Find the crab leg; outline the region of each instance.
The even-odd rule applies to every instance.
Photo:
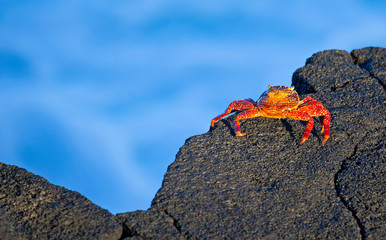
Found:
[[[307,140],[309,136],[314,124],[314,120],[313,119],[310,115],[305,112],[297,111],[292,111],[287,114],[287,117],[294,119],[306,121],[308,121],[308,123],[306,126],[304,134],[302,139],[300,143],[300,145],[305,141]]]
[[[304,103],[309,102],[307,101],[315,102],[319,102],[311,97],[307,96],[307,97],[300,101],[299,102],[296,107],[298,107]]]
[[[307,113],[308,112],[313,114],[310,116],[319,116],[320,122],[322,128],[320,133],[323,134],[324,132],[324,139],[322,143],[320,144],[322,145],[327,141],[330,135],[330,121],[331,119],[329,111],[318,101],[310,97],[307,97],[303,100],[308,100],[304,102],[300,108],[301,111],[305,111],[303,110],[308,109]]]
[[[240,123],[239,120],[250,118],[258,117],[262,115],[261,114],[260,112],[257,108],[253,108],[255,109],[246,110],[240,113],[235,117],[234,127],[235,135],[238,137],[247,135],[245,134],[247,133],[241,133],[240,127]]]
[[[324,116],[319,116],[322,127],[321,134],[325,133],[324,134],[324,139],[321,145],[322,145],[326,142],[330,135],[330,121],[331,119],[329,111],[326,108],[325,110],[326,112]]]
[[[227,115],[233,112],[238,111],[244,110],[251,109],[255,108],[255,102],[251,99],[247,99],[243,100],[233,101],[228,107],[224,113],[219,115],[211,120],[211,127],[213,127],[216,122]]]
[[[300,101],[299,102],[295,107],[290,110],[295,110],[301,108],[301,107],[310,106],[316,106],[324,108],[324,106],[320,102],[316,100],[311,97],[307,96],[307,97]]]
[[[322,126],[322,134],[324,131],[324,139],[322,143],[320,144],[322,145],[326,142],[330,135],[330,114],[328,110],[326,108],[318,106],[308,106],[298,109],[300,110],[290,111],[287,115],[287,117],[290,118],[299,120],[308,121],[303,137],[300,143],[301,144],[306,140],[307,140],[313,127],[314,123],[313,116],[319,116]]]

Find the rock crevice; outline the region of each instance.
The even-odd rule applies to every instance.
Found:
[[[337,195],[346,208],[351,212],[353,217],[357,223],[360,230],[361,237],[363,240],[366,239],[366,232],[365,228],[363,224],[357,215],[357,212],[351,207],[350,206],[341,193],[340,189],[338,185],[338,176],[343,172],[346,170],[346,162],[351,160],[357,153],[359,144],[366,138],[368,134],[366,134],[357,145],[355,145],[353,152],[347,159],[348,160],[343,161],[340,168],[336,173],[334,179],[334,184]]]

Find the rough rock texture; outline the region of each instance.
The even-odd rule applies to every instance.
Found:
[[[120,214],[115,217],[96,206],[79,194],[50,184],[45,180],[17,167],[0,164],[0,239],[209,239],[386,239],[386,207],[385,202],[386,176],[385,149],[386,117],[385,112],[386,48],[365,48],[349,52],[334,50],[316,53],[306,61],[306,65],[293,74],[293,84],[302,98],[308,95],[320,101],[331,111],[331,137],[323,147],[319,145],[323,139],[319,132],[321,128],[316,117],[314,129],[304,145],[298,145],[305,129],[306,122],[289,119],[278,119],[258,118],[242,121],[241,128],[248,135],[240,138],[235,137],[233,127],[234,115],[219,121],[212,130],[207,133],[189,138],[178,153],[175,161],[169,166],[161,188],[156,195],[149,210]]]
[[[319,135],[320,127],[317,120],[309,139],[302,146],[298,145],[307,123],[301,121],[259,118],[245,120],[240,127],[248,136],[236,138],[233,132],[234,115],[219,121],[212,130],[205,134],[189,138],[179,152],[174,163],[169,166],[161,188],[154,199],[150,210],[117,215],[125,227],[125,238],[165,239],[221,239],[225,238],[238,239],[386,239],[385,172],[385,110],[386,48],[366,48],[349,52],[334,50],[317,53],[307,60],[306,66],[297,70],[293,76],[293,84],[302,98],[308,95],[322,102],[331,112],[331,137],[323,147],[319,145],[324,138]]]
[[[0,239],[110,239],[119,239],[122,234],[122,226],[116,222],[115,216],[95,205],[83,196],[76,192],[70,191],[62,187],[56,186],[51,184],[41,177],[32,174],[21,168],[0,163]]]

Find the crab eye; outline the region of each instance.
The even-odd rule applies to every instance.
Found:
[[[270,90],[272,87],[271,85],[268,86]]]

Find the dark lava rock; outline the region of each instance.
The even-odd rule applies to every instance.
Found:
[[[302,98],[308,95],[320,101],[331,111],[331,137],[323,147],[319,145],[324,138],[319,134],[320,126],[317,122],[308,140],[302,146],[298,145],[305,129],[306,122],[289,119],[254,118],[243,121],[241,127],[246,136],[237,139],[233,132],[234,115],[221,120],[207,133],[189,138],[178,153],[175,161],[169,166],[161,188],[156,195],[149,210],[117,215],[125,228],[124,237],[142,239],[361,239],[386,239],[385,172],[385,110],[386,48],[363,48],[349,53],[337,50],[319,52],[307,60],[305,67],[298,69],[293,76],[293,84]]]
[[[15,166],[12,166],[0,163],[0,239],[106,239],[119,239],[122,234],[122,226],[116,221],[115,216],[95,205],[79,193],[51,184],[43,178],[35,175]]]
[[[324,146],[319,146],[323,139],[319,132],[318,118],[309,138],[303,145],[299,146],[307,122],[288,119],[255,118],[242,121],[241,128],[247,135],[239,138],[235,137],[233,127],[234,115],[221,120],[207,133],[189,138],[179,151],[175,161],[169,166],[161,188],[156,195],[149,210],[120,214],[116,217],[96,206],[79,194],[51,184],[42,178],[13,166],[0,164],[0,239],[209,239],[386,239],[386,217],[385,194],[386,184],[385,143],[386,111],[385,107],[386,49],[380,48],[355,49],[351,54],[344,51],[332,50],[317,53],[307,60],[305,66],[294,73],[292,82],[302,99],[308,95],[320,101],[331,111],[331,136]]]
[[[144,238],[145,239],[151,238],[150,235],[155,239],[185,239],[185,237],[181,234],[178,226],[173,218],[164,210],[160,210],[156,208],[152,208],[147,211],[140,210],[124,214],[118,215],[118,217],[123,224],[124,228],[124,232],[123,239],[129,239],[136,238],[140,239]]]

